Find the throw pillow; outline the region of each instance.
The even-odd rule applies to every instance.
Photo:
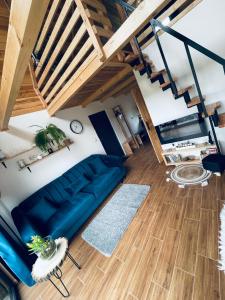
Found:
[[[87,178],[83,177],[78,177],[72,184],[65,188],[66,192],[70,194],[72,197],[75,193],[76,194],[84,187],[89,184],[89,182]]]
[[[108,168],[101,159],[100,157],[96,157],[90,161],[89,164],[95,174],[102,174],[106,172],[107,172]]]
[[[53,206],[48,200],[44,198],[40,198],[27,213],[28,217],[33,220],[33,219],[38,222],[45,223],[50,219],[56,211],[56,207]]]

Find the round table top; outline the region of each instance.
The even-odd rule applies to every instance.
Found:
[[[33,265],[32,270],[32,276],[35,281],[38,282],[44,281],[49,279],[51,275],[53,275],[54,271],[58,268],[57,267],[61,266],[66,256],[66,255],[68,248],[68,240],[65,238],[59,238],[55,240],[57,246],[57,250],[53,257],[49,259],[44,259],[40,257],[39,256]]]

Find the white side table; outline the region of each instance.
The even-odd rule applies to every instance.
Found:
[[[33,265],[32,270],[32,276],[34,280],[38,283],[48,280],[49,280],[60,293],[63,297],[69,297],[70,295],[69,291],[68,290],[62,280],[62,276],[63,274],[61,269],[60,268],[67,256],[78,269],[81,269],[80,265],[78,264],[69,252],[68,249],[68,240],[65,238],[59,238],[55,240],[57,246],[57,250],[55,254],[52,258],[48,259],[43,259],[39,256]],[[59,280],[64,289],[66,293],[63,293],[52,280],[50,276],[54,276],[57,280]]]

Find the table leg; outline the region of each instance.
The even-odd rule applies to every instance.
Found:
[[[69,258],[73,263],[80,271],[81,267],[78,263],[77,263],[73,257],[69,252],[68,250],[67,253],[66,253]]]
[[[62,280],[62,272],[60,268],[58,266],[57,268],[53,275],[54,275],[57,280],[59,280],[64,289],[66,293],[64,294],[51,279],[50,277],[49,280],[52,284],[64,298],[69,297],[70,295],[69,291],[68,290]]]

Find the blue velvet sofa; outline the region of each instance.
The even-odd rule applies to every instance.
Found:
[[[93,213],[96,209],[106,198],[118,184],[122,181],[126,174],[126,170],[123,166],[124,158],[115,156],[99,155],[92,155],[79,163],[70,169],[64,174],[48,184],[29,197],[11,211],[11,215],[23,241],[26,243],[30,241],[32,235],[37,235],[46,236],[51,235],[54,239],[62,236],[66,237],[70,240],[84,223]]]

